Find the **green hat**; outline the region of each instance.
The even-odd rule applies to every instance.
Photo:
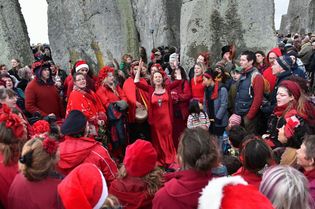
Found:
[[[241,73],[243,70],[244,69],[240,66],[237,66],[232,70],[238,73]]]

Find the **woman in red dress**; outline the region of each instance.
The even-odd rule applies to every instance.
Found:
[[[103,126],[107,118],[105,112],[105,110],[98,96],[91,90],[87,89],[87,85],[86,78],[82,73],[77,73],[73,75],[74,85],[73,90],[70,95],[67,106],[66,115],[73,110],[78,110],[82,112],[87,118],[89,123],[89,127],[90,135],[95,136],[97,135],[97,131],[99,126]]]
[[[149,93],[149,123],[151,126],[152,143],[154,146],[158,154],[158,164],[167,167],[175,161],[175,157],[176,153],[175,148],[173,142],[172,133],[173,129],[172,125],[173,117],[173,113],[171,91],[173,89],[180,85],[181,75],[179,68],[176,71],[176,81],[167,86],[164,86],[164,81],[162,73],[158,71],[153,73],[152,82],[152,86],[140,82],[140,70],[143,64],[141,60],[134,81],[136,84],[136,86],[140,88]]]

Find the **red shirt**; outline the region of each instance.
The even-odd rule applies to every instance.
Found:
[[[252,172],[245,169],[246,168],[241,167],[237,172],[232,175],[235,176],[239,176],[243,177],[245,181],[249,184],[255,186],[259,191],[260,184],[262,180],[262,176],[260,176]]]

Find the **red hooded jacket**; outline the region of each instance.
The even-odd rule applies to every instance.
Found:
[[[118,171],[115,163],[110,156],[107,150],[98,142],[91,138],[83,137],[78,138],[74,138],[70,136],[65,136],[65,140],[59,144],[60,155],[60,159],[57,165],[59,171],[66,175],[72,170],[79,165],[83,163],[92,163],[96,165],[100,169],[104,176],[108,186],[115,179]]]
[[[270,50],[267,55],[267,63],[269,66],[263,73],[263,77],[269,82],[270,86],[270,91],[271,93],[274,89],[276,82],[277,78],[275,74],[274,76],[272,73],[272,66],[270,65],[269,58],[271,52],[274,52],[278,57],[282,56],[281,50],[278,48],[274,48]]]

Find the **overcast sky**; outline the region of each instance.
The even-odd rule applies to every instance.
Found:
[[[26,23],[30,39],[31,44],[35,43],[48,43],[48,36],[47,13],[47,4],[46,0],[19,0]],[[275,0],[275,25],[276,29],[279,29],[281,20],[281,15],[287,13],[287,11],[289,0]],[[29,2],[32,1],[32,3]]]

